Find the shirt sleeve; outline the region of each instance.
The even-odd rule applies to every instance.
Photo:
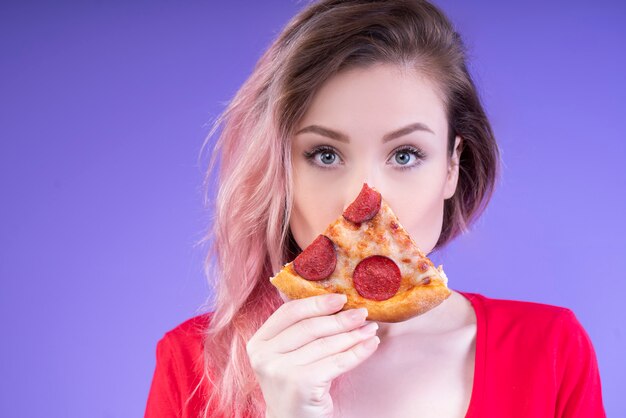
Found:
[[[167,337],[167,335],[157,343],[156,354],[156,365],[148,397],[144,418],[169,418],[182,416],[180,387],[177,364]]]
[[[561,317],[562,324],[557,348],[557,374],[560,378],[557,397],[556,412],[556,417],[563,418],[585,417],[593,418],[606,416],[603,406],[601,384],[596,356],[592,343],[587,333],[571,310],[566,309]]]

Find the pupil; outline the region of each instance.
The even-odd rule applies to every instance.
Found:
[[[404,153],[401,153],[397,154],[396,159],[399,163],[403,164],[407,162],[408,162],[408,158],[409,158],[408,154],[403,152]],[[400,158],[400,156],[406,157],[404,158]]]
[[[327,163],[325,162],[332,163],[334,160],[334,154],[333,154],[329,152],[326,152],[322,154],[322,162]],[[325,160],[326,158],[326,162]]]

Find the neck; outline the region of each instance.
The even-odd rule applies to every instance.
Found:
[[[466,324],[472,322],[472,317],[474,313],[471,305],[468,307],[469,302],[462,295],[452,290],[452,295],[439,305],[423,314],[398,323],[392,323],[378,322],[379,328],[377,334],[381,340],[392,337],[407,334],[436,334],[448,332]],[[473,320],[475,323],[475,316]]]

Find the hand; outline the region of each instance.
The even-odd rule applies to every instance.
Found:
[[[266,418],[333,418],[333,403],[329,392],[333,379],[359,365],[376,351],[379,341],[375,334],[378,326],[375,322],[364,324],[368,311],[364,308],[354,309],[338,312],[346,302],[346,296],[342,294],[330,294],[288,301],[276,310],[248,341],[247,352],[267,405]]]

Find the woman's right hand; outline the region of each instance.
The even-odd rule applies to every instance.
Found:
[[[332,380],[359,365],[376,351],[379,341],[375,335],[378,325],[374,322],[363,325],[368,311],[364,308],[354,309],[338,312],[346,302],[346,296],[342,294],[329,294],[288,301],[280,306],[257,331],[247,343],[247,353],[266,402],[266,418],[285,418],[289,417],[310,418],[333,418],[333,403],[329,392]]]

